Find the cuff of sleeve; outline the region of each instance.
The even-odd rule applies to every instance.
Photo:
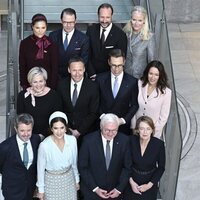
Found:
[[[102,116],[99,117],[99,119],[103,119],[101,118],[106,114],[104,113],[100,115]]]
[[[123,124],[126,124],[126,122],[124,118],[121,118],[121,119],[123,122]]]
[[[98,186],[91,191],[95,192],[96,192],[96,191],[99,187]]]
[[[120,194],[122,193],[120,191],[116,189],[116,191]]]

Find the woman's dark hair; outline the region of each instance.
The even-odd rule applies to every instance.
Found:
[[[31,25],[34,26],[36,22],[43,21],[47,24],[47,17],[46,19],[45,15],[38,13],[36,14],[32,17],[32,21]]]
[[[138,118],[136,122],[136,127],[135,125],[134,133],[135,135],[139,135],[139,127],[141,122],[143,122],[147,124],[151,127],[152,131],[152,137],[155,133],[155,126],[153,121],[152,118],[151,118],[147,116],[142,116]]]
[[[58,122],[62,122],[65,126],[66,130],[67,133],[68,131],[68,124],[67,124],[65,119],[61,117],[56,117],[52,119],[50,123],[50,128],[49,132],[52,134],[51,128],[52,128],[54,123]]]
[[[151,68],[154,67],[158,69],[159,73],[159,78],[157,84],[157,89],[159,89],[163,95],[165,89],[167,88],[165,87],[169,87],[168,82],[168,80],[167,75],[165,71],[164,66],[160,61],[156,60],[154,60],[147,64],[147,66],[144,71],[142,76],[141,79],[143,83],[142,82],[142,87],[145,87],[149,81],[148,78],[148,74]]]

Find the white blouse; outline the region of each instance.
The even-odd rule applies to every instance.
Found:
[[[74,136],[65,134],[64,137],[65,143],[63,151],[60,150],[54,141],[53,142],[52,136],[47,137],[42,143],[41,141],[38,151],[37,169],[38,179],[36,184],[40,193],[44,193],[45,182],[44,181],[45,174],[45,170],[51,171],[62,170],[67,168],[72,165],[72,169],[75,177],[76,183],[79,183],[79,175],[77,167],[77,142],[75,137]]]

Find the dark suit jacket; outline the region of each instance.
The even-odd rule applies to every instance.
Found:
[[[113,97],[111,82],[111,72],[106,72],[98,75],[96,79],[99,85],[100,91],[100,115],[104,113],[111,113],[115,114],[119,117],[125,119],[126,123],[125,125],[121,125],[120,127],[120,131],[121,131],[128,134],[130,130],[130,123],[132,118],[138,109],[138,99],[137,101],[138,93],[138,88],[137,79],[126,73],[125,72],[118,92],[116,98]]]
[[[75,29],[75,30],[68,46],[66,52],[63,45],[62,33],[62,29],[60,29],[50,33],[49,36],[57,45],[59,50],[59,74],[61,78],[67,76],[68,72],[67,70],[68,64],[69,59],[75,56],[79,56],[83,58],[86,66],[87,66],[88,61],[89,41],[88,37],[83,33],[82,32]]]
[[[72,78],[68,77],[59,82],[58,85],[57,90],[58,94],[60,94],[63,104],[63,110],[66,114],[68,118],[69,124],[69,126],[73,129],[77,129],[82,135],[94,130],[94,126],[96,125],[96,121],[98,117],[99,99],[99,93],[98,88],[95,82],[91,81],[90,79],[84,78],[78,98],[74,107],[72,104],[70,92],[70,87],[71,79]]]
[[[127,186],[130,175],[131,160],[130,155],[129,142],[129,138],[125,135],[119,132],[117,134],[114,139],[113,144],[112,155],[110,163],[108,170],[106,168],[105,156],[104,153],[102,140],[100,131],[96,131],[84,137],[79,154],[78,165],[81,178],[81,191],[83,195],[85,200],[94,200],[101,199],[92,190],[97,187],[107,190],[108,192],[115,188],[123,193],[124,188]]]
[[[2,186],[3,194],[6,200],[31,200],[36,186],[36,178],[37,164],[36,166],[37,158],[37,151],[40,141],[40,137],[37,135],[33,134],[30,140],[31,142],[32,147],[34,156],[32,165],[27,169],[24,165],[22,159],[21,159],[19,150],[16,138],[16,134],[6,140],[0,144],[0,171],[2,174]]]
[[[108,71],[110,68],[108,64],[108,55],[110,50],[113,49],[121,49],[126,55],[127,45],[127,39],[126,35],[120,28],[113,24],[109,34],[107,38],[106,39],[105,44],[103,48],[101,48],[100,41],[100,24],[92,24],[94,25],[88,27],[86,34],[88,35],[90,43],[89,54],[89,60],[87,72],[88,72],[89,77],[95,74],[97,74],[103,72]]]

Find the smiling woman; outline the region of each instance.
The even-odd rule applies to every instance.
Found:
[[[44,68],[38,67],[34,67],[28,72],[27,79],[31,87],[29,87],[25,90],[21,91],[18,95],[17,104],[17,112],[18,114],[23,113],[28,113],[32,115],[34,119],[35,123],[33,130],[34,135],[35,134],[39,134],[46,137],[48,134],[48,119],[51,113],[57,110],[61,110],[61,101],[59,97],[55,91],[50,88],[46,86],[47,76],[47,72]]]
[[[20,80],[20,84],[24,90],[25,89],[30,86],[29,85],[26,78],[27,75],[29,70],[33,67],[38,66],[45,68],[48,73],[49,78],[47,82],[47,85],[52,88],[55,88],[57,80],[58,69],[58,53],[57,48],[54,43],[50,40],[48,36],[44,35],[46,34],[47,26],[47,21],[46,17],[42,14],[37,14],[32,17],[31,29],[32,27],[33,34],[22,40],[20,44],[19,55],[19,60]]]
[[[38,168],[38,179],[37,184],[39,192],[38,195],[39,199],[52,200],[57,200],[70,199],[77,200],[77,191],[79,188],[79,178],[77,166],[77,144],[76,139],[74,136],[66,134],[68,131],[68,120],[66,115],[62,112],[56,110],[49,118],[49,123],[51,130],[52,134],[48,137],[40,144],[38,152],[38,160],[37,164]]]
[[[160,138],[162,135],[163,129],[168,119],[171,103],[171,90],[168,85],[167,79],[167,75],[164,68],[163,64],[159,61],[155,60],[151,62],[150,62],[145,69],[142,77],[138,82],[138,87],[139,91],[138,98],[139,108],[135,115],[134,116],[131,122],[131,128],[133,129],[135,128],[136,120],[141,116],[148,116],[152,118],[155,124],[155,137],[156,137]]]

